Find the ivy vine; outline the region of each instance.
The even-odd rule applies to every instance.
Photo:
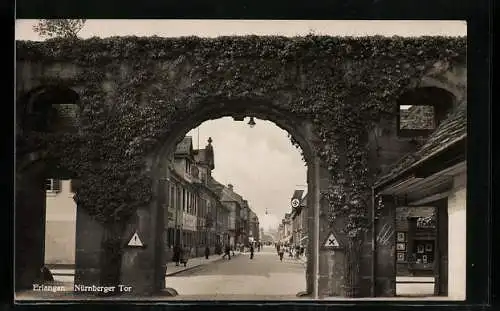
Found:
[[[78,205],[87,209],[92,216],[104,223],[124,222],[141,206],[149,205],[152,195],[152,179],[146,168],[144,158],[193,112],[210,101],[264,100],[280,109],[313,121],[320,141],[315,149],[331,174],[331,187],[321,195],[329,201],[331,220],[341,216],[347,220],[344,231],[349,237],[356,238],[366,231],[368,220],[367,194],[373,181],[373,172],[368,171],[367,133],[386,113],[392,113],[394,100],[437,61],[463,62],[466,51],[466,38],[432,37],[409,38],[395,37],[331,37],[310,35],[296,38],[247,36],[210,39],[199,38],[119,37],[103,39],[72,40],[54,39],[43,42],[17,41],[17,61],[70,64],[78,68],[78,74],[71,78],[48,78],[45,82],[80,87],[80,124],[78,133],[44,133],[24,132],[17,142],[25,153],[44,148],[67,170],[73,172],[80,181],[75,199]]]

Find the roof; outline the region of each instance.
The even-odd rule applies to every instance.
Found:
[[[175,155],[187,155],[191,152],[193,151],[193,147],[192,138],[191,136],[187,136],[183,138],[183,140],[179,143],[178,143],[176,148]]]
[[[194,153],[194,157],[196,161],[196,162],[203,163],[207,163],[207,159],[206,150],[204,149],[198,149],[193,151]]]
[[[304,192],[304,190],[295,190],[293,195],[291,199],[291,200],[296,199],[298,199],[300,201],[302,198],[302,196]]]
[[[220,200],[222,200],[223,192],[223,188],[224,190],[225,186],[216,180],[211,176],[210,176],[208,180],[208,188],[215,192],[219,197]]]
[[[378,185],[391,180],[397,177],[403,172],[428,159],[436,153],[443,151],[467,137],[467,103],[464,101],[457,106],[429,137],[420,149],[413,153],[407,154],[389,168],[389,171],[379,177],[376,183]]]
[[[221,191],[221,201],[232,202],[236,202],[242,207],[243,207],[245,203],[243,197],[237,193],[229,189],[228,187],[224,186],[223,187]]]

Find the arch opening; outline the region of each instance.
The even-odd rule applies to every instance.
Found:
[[[319,201],[314,193],[319,185],[314,167],[314,155],[312,125],[307,121],[299,119],[274,107],[268,103],[255,101],[239,102],[225,101],[227,102],[206,104],[196,110],[186,119],[177,121],[175,129],[166,134],[161,146],[157,148],[153,154],[153,160],[150,170],[158,181],[165,177],[166,168],[165,159],[174,157],[177,146],[182,143],[188,133],[205,122],[218,120],[225,117],[231,117],[234,123],[240,122],[245,126],[249,126],[246,121],[250,118],[256,122],[256,128],[264,120],[272,123],[283,131],[287,140],[298,149],[303,161],[307,167],[305,176],[306,184],[298,185],[305,197],[299,197],[301,207],[309,206],[303,210],[301,219],[308,224],[308,237],[302,232],[302,238],[296,240],[296,245],[292,243],[292,238],[282,239],[281,244],[291,246],[292,253],[296,252],[292,246],[303,245],[302,249],[298,247],[296,253],[303,254],[301,264],[304,269],[302,273],[303,287],[287,294],[293,296],[298,292],[311,293],[312,289],[313,245],[311,235],[314,230],[313,216],[319,209]],[[208,236],[208,240],[218,242],[221,247],[224,242],[237,249],[236,243],[249,243],[249,240],[238,240],[229,236]],[[179,242],[186,238],[192,241],[193,237],[184,235],[183,236],[175,226],[174,230],[169,230],[166,235],[167,241],[175,247]],[[283,226],[299,217],[292,218],[298,209],[291,207],[292,196],[296,196],[298,192],[289,193],[288,209],[291,211],[282,215]],[[221,183],[214,180],[215,188],[219,187],[228,191],[232,192],[233,185],[228,181]],[[165,205],[165,199],[158,199],[153,203],[158,210],[162,209],[161,204]],[[169,194],[176,195],[176,190],[169,189],[164,196],[169,198]],[[271,257],[278,261],[277,249],[273,249]],[[173,256],[172,251],[163,260],[170,260]],[[214,247],[210,252],[225,251]],[[155,235],[165,237],[164,233],[157,231]],[[172,214],[168,211],[156,212],[157,217],[164,212]],[[194,152],[200,152],[201,145]],[[165,185],[161,181],[155,185]],[[172,178],[166,178],[168,184]],[[293,261],[300,259],[292,257]],[[197,249],[198,254],[203,250]],[[211,138],[207,142],[211,145]],[[310,255],[305,257],[305,252]],[[163,219],[168,219],[171,215]]]
[[[74,263],[75,226],[69,222],[76,217],[76,205],[73,199],[74,190],[70,190],[69,179],[76,175],[70,168],[61,163],[63,157],[71,155],[57,153],[65,150],[59,146],[65,142],[53,142],[60,147],[41,145],[34,145],[32,141],[26,138],[41,136],[49,136],[55,139],[64,135],[76,133],[78,129],[79,97],[77,93],[68,87],[55,85],[44,85],[28,91],[19,97],[16,107],[16,185],[15,249],[16,253],[15,261],[16,289],[33,288],[33,284],[52,282],[54,278],[47,266],[54,262],[45,255],[51,253],[57,253]],[[64,202],[70,204],[69,208],[64,204],[50,204],[51,200],[57,197],[63,197]],[[59,240],[57,244],[62,245],[54,252],[50,250],[53,240]],[[67,241],[60,241],[62,237]]]
[[[442,88],[428,86],[430,87],[419,87],[408,91],[402,94],[397,102],[398,108],[398,112],[397,127],[399,135],[408,137],[417,136],[427,136],[434,131],[453,109],[456,103],[456,97],[448,91]]]

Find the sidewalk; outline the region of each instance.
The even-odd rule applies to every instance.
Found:
[[[174,262],[167,262],[166,276],[171,276],[181,272],[189,270],[197,267],[203,265],[223,260],[222,255],[211,255],[208,260],[204,257],[200,257],[190,258],[185,268],[183,264],[179,264],[177,267]],[[49,269],[54,277],[56,281],[73,283],[73,277],[75,272],[74,268],[66,267],[55,267],[48,265]],[[235,251],[234,256],[239,256],[241,252]]]
[[[197,267],[203,265],[223,260],[222,255],[212,255],[208,258],[210,259],[205,259],[205,257],[197,257],[189,259],[186,267],[185,268],[183,264],[179,264],[179,266],[176,266],[174,262],[169,262],[167,263],[167,267],[166,276],[170,276],[174,275],[183,271],[186,271]],[[240,252],[235,251],[234,256],[236,256],[240,255]],[[230,256],[233,257],[233,255]]]
[[[305,256],[301,256],[298,258],[294,257],[295,260],[301,263],[305,266],[307,263],[307,257]]]

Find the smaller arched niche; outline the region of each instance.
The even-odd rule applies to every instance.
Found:
[[[446,90],[438,87],[419,87],[406,92],[400,97],[397,103],[397,113],[398,117],[397,121],[398,135],[404,137],[427,136],[434,131],[453,109],[456,101],[455,96]]]
[[[77,93],[70,88],[63,86],[49,85],[39,87],[28,92],[19,99],[17,110],[17,127],[18,131],[25,132],[33,131],[45,133],[62,132],[78,132],[79,98]]]

